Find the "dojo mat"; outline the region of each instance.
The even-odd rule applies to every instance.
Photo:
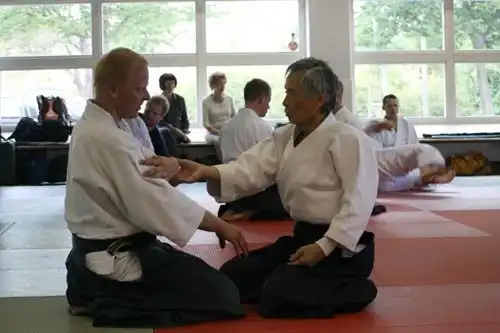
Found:
[[[312,320],[262,319],[255,315],[255,309],[248,307],[248,317],[241,320],[211,323],[171,329],[156,329],[155,333],[183,333],[194,332],[217,333],[284,332],[325,333],[335,332],[368,333],[500,333],[500,188],[471,181],[465,184],[444,186],[431,191],[382,196],[377,202],[386,205],[388,212],[371,219],[368,228],[376,234],[376,261],[372,277],[379,287],[379,293],[374,303],[361,313],[337,316],[330,319]],[[290,233],[293,225],[290,221],[247,221],[236,223],[244,229],[253,248],[268,244],[281,235]],[[203,233],[197,235],[185,250],[202,258],[217,268],[233,255],[231,245],[222,251],[212,235]]]

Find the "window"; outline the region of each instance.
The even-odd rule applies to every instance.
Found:
[[[394,94],[399,97],[401,106],[400,111],[405,117],[442,117],[445,113],[445,92],[444,65],[436,64],[407,64],[401,65],[397,64],[385,65],[356,65],[355,69],[356,95],[356,110],[361,118],[382,117],[382,98],[388,94]]]
[[[403,114],[411,117],[428,118],[443,117],[442,122],[450,123],[457,122],[463,123],[460,117],[475,117],[494,122],[499,121],[500,111],[500,36],[498,32],[500,28],[500,3],[496,0],[354,0],[355,44],[355,89],[356,110],[364,117],[371,117],[380,115],[380,96],[387,92],[393,93],[399,96]],[[435,119],[430,121],[436,123]]]
[[[500,3],[495,0],[454,0],[454,32],[455,48],[458,50],[500,50],[500,37],[498,33],[500,30]]]
[[[195,3],[194,2],[165,2],[105,3],[102,8],[103,14],[103,48],[104,52],[119,46],[130,48],[142,54],[196,53]]]
[[[179,67],[165,68],[151,67],[149,70],[150,79],[148,89],[150,94],[153,95],[161,94],[161,90],[159,86],[159,79],[162,74],[167,73],[174,74],[178,82],[174,92],[184,97],[186,103],[189,121],[192,122],[197,122],[197,111],[198,107],[197,96],[197,90],[196,67]]]
[[[38,109],[36,97],[41,94],[51,96],[58,96],[64,98],[69,112],[73,119],[78,119],[81,115],[86,105],[86,101],[92,94],[92,71],[89,69],[57,69],[54,70],[4,71],[0,73],[0,116],[9,120],[17,122],[20,117],[28,116],[36,118],[38,115]]]
[[[93,95],[92,69],[103,54],[117,47],[126,47],[146,56],[150,67],[149,91],[153,95],[161,93],[158,80],[162,73],[173,73],[178,79],[177,92],[185,98],[192,129],[201,126],[201,100],[208,93],[207,74],[219,69],[227,72],[230,79],[228,88],[239,107],[243,106],[243,86],[249,80],[257,76],[267,80],[273,88],[272,110],[268,114],[268,119],[283,119],[284,77],[285,67],[306,54],[306,28],[302,23],[306,22],[306,0],[53,0],[24,0],[10,1],[0,0],[0,123],[3,131],[11,131],[21,116],[37,116],[36,95],[60,95],[65,99],[74,118],[79,118],[85,106],[85,100]]]
[[[500,115],[500,63],[493,64],[477,63],[460,63],[455,65],[456,99],[456,104],[457,116],[491,117]]]
[[[279,0],[271,1],[267,0],[235,1],[208,1],[206,5],[207,19],[206,23],[207,35],[207,51],[213,53],[242,53],[265,52],[290,52],[289,45],[292,40],[292,33],[298,47],[295,51],[300,50],[299,35],[299,9],[297,0]]]
[[[355,51],[404,51],[437,50],[443,49],[443,0],[354,0]]]
[[[207,77],[217,71],[225,73],[227,77],[226,93],[234,99],[235,107],[238,109],[244,106],[243,92],[245,84],[253,78],[259,78],[267,81],[272,89],[272,97],[270,105],[270,109],[266,117],[267,120],[283,120],[286,118],[284,112],[282,104],[285,94],[284,86],[285,82],[285,74],[286,66],[233,66],[225,67],[222,66],[218,67],[208,67],[207,72]]]
[[[0,57],[37,56],[88,55],[92,54],[91,11],[91,4],[65,4],[33,5],[0,5]]]

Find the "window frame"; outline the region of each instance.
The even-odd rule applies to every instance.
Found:
[[[93,68],[103,54],[103,28],[102,5],[106,3],[124,3],[139,2],[143,3],[166,2],[189,2],[195,4],[196,13],[195,17],[196,31],[196,54],[143,54],[149,63],[149,67],[196,67],[197,87],[197,122],[191,123],[193,128],[202,128],[201,100],[208,94],[207,73],[207,67],[214,66],[278,65],[285,66],[305,56],[308,45],[307,41],[305,21],[306,13],[306,0],[297,0],[299,9],[299,29],[298,36],[302,46],[295,52],[229,53],[208,53],[206,49],[207,36],[206,21],[206,3],[211,0],[0,0],[0,6],[7,5],[79,4],[90,4],[92,15],[91,29],[92,33],[92,55],[80,56],[42,56],[0,57],[0,71],[48,69],[68,69]],[[4,123],[0,118],[0,126],[5,125],[4,131],[10,129],[10,123]],[[237,0],[241,1],[267,1],[265,0]],[[231,0],[216,0],[220,1],[233,1]],[[277,1],[287,1],[285,0],[273,0]]]
[[[454,0],[443,0],[443,31],[444,45],[443,50],[421,51],[356,51],[354,45],[355,36],[354,19],[354,0],[351,0],[350,12],[351,22],[352,59],[353,67],[353,72],[356,65],[412,64],[433,64],[437,63],[444,64],[445,68],[445,117],[440,117],[426,118],[422,117],[418,118],[411,118],[412,123],[422,125],[430,125],[439,124],[454,125],[500,123],[500,116],[478,117],[463,117],[457,116],[456,103],[456,94],[455,65],[459,63],[500,63],[500,50],[467,51],[455,49],[454,14]],[[352,102],[355,108],[355,91]]]

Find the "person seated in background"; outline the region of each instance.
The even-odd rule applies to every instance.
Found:
[[[205,138],[208,143],[214,144],[220,157],[220,151],[219,149],[221,130],[236,114],[232,97],[225,94],[225,88],[227,81],[226,74],[219,72],[214,72],[209,79],[209,86],[212,91],[211,94],[203,99],[202,104],[203,124],[208,133],[207,133]]]
[[[221,134],[220,146],[223,163],[229,163],[238,159],[241,154],[248,150],[256,144],[268,138],[272,135],[273,131],[272,127],[262,118],[266,116],[271,98],[271,87],[266,81],[259,79],[253,79],[246,83],[244,89],[244,93],[245,107],[239,110],[235,117],[230,120],[222,129]],[[279,196],[277,186],[274,184],[263,191],[251,196],[245,197],[225,204],[220,207],[218,215],[227,221],[232,221],[244,219],[261,220],[275,220],[279,219],[290,218],[289,214],[285,210]]]
[[[377,196],[378,182],[377,162],[373,145],[365,134],[334,119],[331,111],[335,104],[335,91],[338,79],[326,62],[313,58],[305,58],[291,64],[286,71],[286,94],[283,104],[290,124],[279,128],[268,138],[260,142],[228,164],[209,166],[186,160],[180,160],[181,170],[176,176],[179,181],[190,182],[206,180],[209,193],[214,197],[229,200],[254,194],[276,183],[284,206],[296,222],[292,236],[281,237],[273,244],[251,251],[246,258],[234,257],[219,269],[238,286],[242,303],[259,303],[259,314],[264,317],[323,318],[337,314],[361,311],[376,298],[377,288],[369,278],[374,265],[374,234],[365,230]],[[148,165],[157,165],[161,162],[151,159],[144,162]]]
[[[176,134],[181,141],[186,141],[187,135],[190,133],[189,128],[190,126],[185,99],[180,95],[174,92],[175,89],[178,83],[177,78],[172,73],[165,73],[159,77],[159,86],[162,91],[162,95],[167,98],[170,106],[169,112],[165,114],[160,123],[160,126],[164,125],[168,125],[178,130]]]
[[[147,103],[143,114],[139,114],[146,125],[154,148],[155,154],[161,156],[179,157],[179,154],[176,141],[170,130],[163,128],[159,128],[158,125],[163,117],[170,112],[168,99],[160,95],[158,96],[153,96]]]
[[[377,161],[379,173],[379,192],[388,192],[405,191],[423,188],[432,184],[444,184],[449,183],[455,178],[455,171],[446,166],[445,158],[442,155],[436,148],[427,144],[410,144],[403,146],[380,149],[376,150]]]
[[[157,156],[134,138],[125,119],[136,118],[143,101],[149,99],[148,86],[148,65],[144,57],[127,48],[117,48],[100,58],[94,71],[94,99],[90,100],[73,131],[70,143],[65,203],[65,219],[73,241],[66,261],[67,275],[67,297],[71,314],[92,316],[94,326],[151,328],[175,326],[242,317],[244,313],[236,286],[225,276],[202,260],[158,240],[156,236],[163,236],[180,247],[185,246],[197,229],[215,232],[223,247],[226,240],[232,243],[239,254],[247,252],[248,245],[240,230],[215,216],[168,183],[180,170],[177,159]],[[154,166],[149,168],[140,162],[147,158],[160,162],[160,174]],[[158,178],[147,177],[148,172],[154,172]]]
[[[144,113],[139,113],[137,117],[124,120],[128,125],[135,138],[146,148],[154,150],[156,155],[170,157],[178,157],[178,150],[174,139],[167,130],[166,133],[161,133],[157,126],[158,123],[164,113],[168,112],[168,101],[162,96],[154,96],[146,104]]]
[[[339,80],[336,95],[337,103],[332,112],[334,115],[336,120],[345,123],[358,129],[362,131],[369,136],[371,136],[382,131],[392,128],[392,126],[389,122],[381,121],[373,121],[368,123],[370,124],[365,124],[356,114],[352,112],[346,107],[343,104],[344,84]],[[381,148],[380,144],[377,140],[373,139],[372,141],[373,145],[377,148]]]
[[[390,127],[378,132],[369,135],[378,142],[382,148],[396,147],[409,144],[418,144],[419,140],[414,126],[405,119],[399,115],[399,100],[395,95],[389,94],[384,97],[382,101],[383,106],[382,107],[385,112],[384,121],[390,124]]]

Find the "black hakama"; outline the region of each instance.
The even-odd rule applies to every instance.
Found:
[[[265,190],[254,195],[238,199],[220,206],[217,216],[221,217],[225,212],[229,210],[235,213],[240,213],[250,211],[255,212],[250,218],[250,220],[276,220],[291,219],[290,215],[285,209],[282,203],[278,190],[277,185],[274,185],[269,187]]]
[[[163,328],[212,321],[244,317],[244,312],[236,286],[225,276],[202,260],[159,241],[153,235],[141,233],[124,238],[117,243],[113,240],[85,240],[73,235],[73,247],[66,260],[68,289],[66,294],[69,304],[74,307],[86,307],[95,327],[147,328]],[[87,269],[85,262],[85,253],[104,251],[133,251],[137,257],[142,267],[142,279],[135,282],[120,282],[100,276]],[[121,249],[114,249],[121,245]]]
[[[374,235],[370,232],[364,232],[358,244],[366,245],[364,249],[350,257],[345,257],[341,249],[337,248],[325,259],[312,267],[289,265],[289,258],[301,246],[311,244],[324,236],[328,226],[298,222],[295,226],[293,236],[285,236],[278,239],[274,244],[250,252],[248,256],[244,258],[237,257],[224,264],[219,270],[228,276],[238,287],[240,292],[242,303],[259,303],[259,314],[264,317],[303,318],[319,318],[330,317],[336,314],[361,311],[373,301],[377,294],[377,288],[369,278],[374,264]]]

